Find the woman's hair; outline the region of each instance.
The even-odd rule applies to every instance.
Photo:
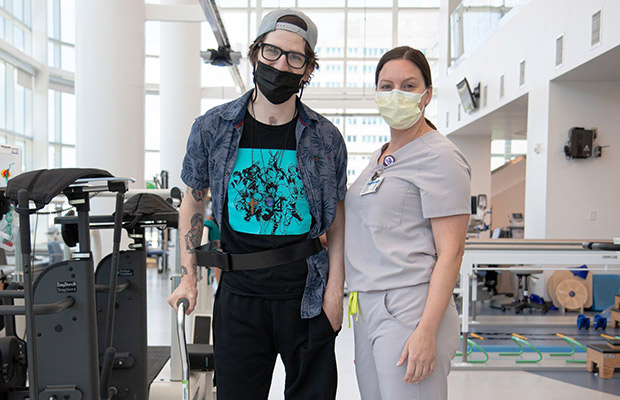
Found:
[[[420,69],[426,88],[432,87],[431,69],[426,58],[422,52],[408,46],[401,46],[392,49],[383,55],[377,64],[375,76],[375,86],[377,86],[380,72],[386,63],[393,60],[401,59],[405,59],[409,61]],[[429,120],[425,118],[427,124],[434,129],[438,129]]]
[[[255,66],[258,59],[259,45],[265,38],[269,32],[268,32],[256,38],[254,42],[250,45],[247,56],[253,66]],[[318,59],[315,53],[308,43],[304,40],[305,45],[304,54],[309,58],[305,68],[310,68],[319,69]],[[277,22],[286,22],[297,26],[305,30],[308,28],[305,22],[299,17],[292,15],[287,15],[280,18]],[[312,76],[312,74],[305,83],[304,81],[304,86],[309,83]]]

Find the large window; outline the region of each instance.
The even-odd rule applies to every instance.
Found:
[[[381,55],[396,45],[409,45],[419,49],[426,54],[432,66],[436,64],[438,53],[439,31],[439,0],[399,0],[395,9],[394,1],[376,0],[347,0],[348,9],[344,9],[344,0],[317,1],[313,0],[264,0],[260,3],[263,8],[257,8],[255,0],[235,0],[220,3],[220,13],[233,50],[241,52],[243,58],[239,67],[246,88],[252,87],[252,69],[246,57],[247,49],[255,37],[259,19],[276,7],[300,7],[316,24],[319,32],[316,50],[321,68],[316,71],[311,83],[311,88],[333,92],[333,88],[353,88],[374,87],[374,69]],[[154,59],[158,56],[159,29],[156,22],[149,21],[146,25],[147,47],[147,78],[147,83],[158,83],[158,68]],[[234,87],[229,69],[205,64],[202,70],[202,86],[207,87]],[[205,21],[202,25],[201,50],[218,47],[209,24]]]
[[[159,153],[160,147],[160,100],[158,95],[147,94],[145,100],[145,177],[147,181],[153,180],[153,177],[159,174],[161,170]]]
[[[75,99],[73,93],[73,72],[75,68],[75,0],[0,0],[0,39],[5,41],[11,48],[6,57],[0,56],[0,143],[22,147],[23,169],[31,169],[36,166],[41,167],[68,167],[75,166]],[[47,154],[34,154],[33,140],[42,141],[47,144]],[[37,74],[38,65],[33,65],[31,57],[35,57],[37,62],[49,65],[49,74]],[[33,19],[34,12],[43,13],[47,18]],[[48,51],[34,54],[32,48],[45,49],[46,44]],[[42,82],[36,80],[47,79],[48,75],[50,81]],[[35,102],[35,97],[44,100]],[[34,9],[35,2],[38,8]]]
[[[349,183],[354,181],[368,164],[370,154],[390,140],[390,134],[389,127],[385,122],[381,116],[377,115],[375,111],[370,109],[366,110],[350,110],[346,113],[342,110],[319,110],[318,111],[328,118],[340,131],[343,135],[349,156],[347,174]]]
[[[31,150],[33,127],[32,128],[33,116],[33,76],[10,63],[0,60],[0,142],[6,144],[20,146],[25,161]],[[21,166],[25,167],[27,163],[23,162]]]
[[[332,121],[342,133],[351,155],[348,174],[353,178],[366,166],[371,153],[389,140],[389,128],[374,108],[374,77],[378,60],[386,51],[398,45],[407,45],[419,49],[427,56],[434,75],[438,57],[439,27],[439,0],[260,0],[228,0],[218,2],[220,14],[233,50],[241,53],[243,58],[238,66],[246,90],[253,87],[252,68],[246,57],[248,48],[255,38],[258,24],[263,16],[277,7],[296,7],[302,9],[316,24],[319,32],[316,52],[319,58],[320,69],[315,72],[310,84],[304,92],[304,100]],[[159,134],[159,106],[158,85],[160,81],[160,22],[147,21],[145,26],[146,40],[146,144],[145,174],[148,181],[159,171],[159,143],[155,136]],[[202,93],[230,93],[229,90],[208,90],[236,87],[229,68],[203,64],[201,72]],[[210,25],[204,21],[201,25],[201,51],[218,47]],[[231,99],[210,97],[202,99],[201,112]],[[425,114],[432,121],[437,121],[435,101],[431,103]],[[334,98],[341,102],[339,109],[327,109],[323,102],[335,103]],[[147,2],[157,4],[159,0],[147,0]]]
[[[49,66],[73,72],[75,72],[75,0],[48,0],[48,18],[47,22],[48,32],[48,64]]]
[[[58,76],[67,77],[66,73],[58,70],[62,70],[71,73],[75,72],[75,0],[47,0],[48,4],[47,15],[48,51],[48,58],[47,62],[50,67],[50,79],[54,81],[52,87],[48,92],[48,164],[49,168],[74,167],[76,163],[76,108],[73,84],[65,79],[54,79]]]
[[[160,31],[161,23],[157,21],[147,21],[145,24],[145,80],[147,84],[158,84],[160,81]]]
[[[32,91],[33,85],[33,76],[26,72],[18,68],[9,68],[13,81],[13,111],[14,115],[13,122],[13,131],[18,134],[31,137],[32,135],[32,123],[33,95]]]
[[[527,140],[493,140],[491,143],[491,170],[494,170],[500,167],[506,163],[522,155],[527,154]]]
[[[7,130],[7,87],[6,80],[7,74],[6,69],[6,64],[0,61],[0,129]]]
[[[295,7],[303,9],[315,22],[320,33],[316,49],[321,65],[303,96],[316,109],[323,107],[322,101],[344,100],[339,109],[323,110],[345,136],[347,144],[360,163],[373,151],[389,139],[389,129],[373,107],[375,67],[381,55],[394,46],[406,44],[425,52],[433,69],[437,62],[439,34],[439,0],[228,0],[217,2],[233,50],[241,52],[243,59],[238,67],[246,88],[252,88],[252,69],[245,55],[256,34],[261,17],[277,7]],[[0,40],[12,47],[17,57],[0,58],[0,142],[24,147],[25,166],[32,166],[33,137],[48,139],[47,165],[51,167],[75,166],[75,100],[73,85],[75,66],[75,12],[77,0],[0,0]],[[147,179],[160,171],[159,146],[160,22],[147,21],[145,26],[146,38],[146,53],[145,170]],[[235,84],[228,68],[203,65],[201,72],[201,84],[211,96],[232,91],[207,90],[214,88],[233,88]],[[211,28],[205,21],[201,26],[201,50],[217,47]],[[35,80],[48,74],[37,74],[30,57],[42,57],[36,61],[48,65],[49,81],[43,84]],[[221,97],[202,98],[202,111],[228,100]],[[48,18],[33,18],[44,4]],[[34,123],[48,118],[47,133],[41,132],[44,128]],[[33,54],[33,49],[47,48],[47,55]],[[436,120],[432,106],[426,112],[430,120]],[[160,0],[145,0],[146,4],[160,4]],[[354,176],[358,168],[353,166],[350,171]],[[505,1],[512,4],[519,0]]]
[[[23,160],[22,168],[26,168],[26,161],[31,159],[33,127],[33,106],[34,68],[21,60],[32,53],[32,0],[2,0],[0,4],[0,39],[13,48],[11,59],[0,58],[0,143],[21,147]]]
[[[49,89],[48,94],[48,139],[49,145],[48,162],[49,168],[68,167],[75,167],[76,163],[75,145],[76,139],[76,133],[75,96],[71,93],[63,92]]]
[[[450,16],[450,64],[454,63],[462,56],[472,52],[491,36],[494,31],[499,27],[501,19],[524,0],[463,0]]]
[[[30,55],[32,51],[32,0],[4,0],[0,5],[0,38],[5,40],[19,50]]]

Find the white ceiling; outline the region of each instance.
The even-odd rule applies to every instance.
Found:
[[[585,63],[580,66],[561,75],[555,78],[554,81],[620,81],[620,45],[614,48]]]
[[[501,139],[509,140],[514,139],[526,139],[527,121],[528,95],[526,94],[508,103],[496,110],[454,131],[452,135],[463,135],[490,136],[492,140]],[[554,81],[620,81],[620,45],[593,59],[555,78]]]
[[[488,136],[493,140],[501,139],[506,140],[526,140],[528,99],[528,95],[526,94],[506,104],[494,111],[455,131],[450,135],[457,135]]]

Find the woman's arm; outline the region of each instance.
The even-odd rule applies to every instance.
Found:
[[[428,295],[420,323],[405,345],[397,365],[400,366],[407,362],[407,368],[403,382],[408,383],[418,383],[433,372],[435,365],[436,335],[445,311],[453,292],[460,269],[468,223],[469,215],[456,215],[431,219],[431,223],[437,255],[437,261],[431,277]]]

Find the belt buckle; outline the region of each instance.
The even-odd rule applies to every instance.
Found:
[[[223,250],[219,249],[215,252],[220,260],[220,268],[224,271],[225,271],[229,272],[233,270],[232,255],[231,253],[222,251]]]

